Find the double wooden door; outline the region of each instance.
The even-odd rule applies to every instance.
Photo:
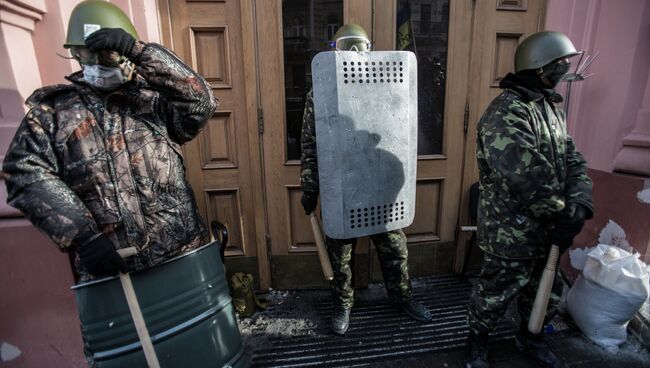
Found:
[[[309,60],[318,50],[326,49],[337,27],[346,23],[358,23],[368,31],[375,50],[413,50],[418,56],[420,95],[420,123],[416,219],[405,231],[409,242],[411,275],[452,272],[461,263],[465,243],[456,230],[467,215],[463,210],[465,190],[475,178],[473,132],[481,110],[496,91],[495,84],[512,66],[512,52],[523,36],[540,28],[545,0],[244,0],[182,1],[158,0],[163,42],[207,78],[220,102],[218,111],[198,138],[185,146],[187,171],[202,213],[208,223],[215,219],[225,223],[230,230],[227,269],[254,273],[261,289],[324,286],[309,223],[300,205],[299,123],[305,93],[309,86]],[[356,284],[363,285],[378,275],[378,268],[368,239],[360,239],[355,254]]]

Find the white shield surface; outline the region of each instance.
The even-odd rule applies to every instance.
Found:
[[[351,51],[329,51],[317,54],[312,61],[312,71],[321,208],[325,233],[331,238],[343,239],[370,235],[406,227],[413,222],[415,207],[417,150],[417,62],[414,53],[402,51],[355,52]]]

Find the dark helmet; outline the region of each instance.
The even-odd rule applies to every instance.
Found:
[[[353,50],[355,47],[357,51],[370,51],[370,41],[367,33],[360,25],[354,24],[346,24],[338,29],[334,37],[336,44],[336,49],[342,51]]]
[[[575,48],[570,39],[565,35],[559,32],[549,31],[544,31],[535,33],[523,40],[516,50],[515,57],[515,73],[523,70],[536,69],[540,68],[548,64],[557,59],[575,56],[580,54]]]
[[[64,45],[65,49],[74,46],[85,46],[85,38],[93,32],[102,28],[121,28],[138,40],[139,38],[134,26],[126,14],[118,7],[113,3],[103,0],[87,0],[78,4],[72,11],[68,25],[67,37]]]

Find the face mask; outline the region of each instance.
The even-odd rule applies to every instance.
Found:
[[[569,71],[571,66],[571,63],[559,62],[554,62],[544,67],[541,76],[542,81],[550,88],[555,88]]]
[[[83,65],[83,78],[87,83],[100,90],[107,91],[115,90],[125,82],[125,77],[121,68],[117,67],[108,67],[100,65]]]

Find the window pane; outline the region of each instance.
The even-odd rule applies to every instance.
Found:
[[[407,50],[415,53],[418,61],[418,155],[438,154],[442,153],[443,128],[448,37],[449,19],[449,0],[398,0],[397,11],[397,29],[396,46],[397,50]]]
[[[343,0],[283,0],[283,23],[285,86],[286,126],[286,143],[287,157],[290,161],[300,159],[300,136],[305,97],[307,93],[311,88],[311,61],[314,55],[321,51],[330,50],[329,46],[337,29],[343,24]]]

